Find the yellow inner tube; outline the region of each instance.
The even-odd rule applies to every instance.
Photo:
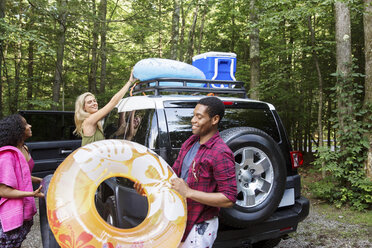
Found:
[[[177,177],[172,169],[162,158],[145,147],[133,142],[121,140],[104,140],[89,144],[78,149],[66,158],[56,171],[50,183],[47,196],[47,208],[48,220],[52,231],[58,243],[63,247],[105,247],[109,248],[124,247],[177,247],[181,241],[186,225],[187,212],[185,199],[176,191],[170,188],[170,179]],[[125,177],[142,184],[148,199],[148,212],[144,221],[136,227],[128,229],[122,229],[111,226],[102,219],[96,209],[94,201],[95,193],[98,187],[102,182],[111,177]]]

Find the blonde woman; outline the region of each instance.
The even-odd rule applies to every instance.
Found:
[[[88,92],[84,93],[78,97],[75,103],[75,122],[76,128],[74,131],[75,134],[82,137],[82,146],[91,143],[95,141],[103,140],[105,138],[103,132],[102,126],[100,122],[118,103],[124,96],[130,87],[136,80],[131,72],[130,78],[128,81],[111,99],[102,109],[98,109],[98,104],[95,97],[92,93]]]

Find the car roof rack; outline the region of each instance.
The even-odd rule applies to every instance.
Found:
[[[247,93],[243,82],[239,81],[215,80],[196,79],[174,78],[156,78],[154,79],[137,82],[132,92],[133,95],[151,93],[156,96],[162,95],[161,92],[173,92],[182,93],[189,92],[194,94],[192,95],[196,95],[199,93],[205,93],[209,94],[211,93],[220,95],[221,94],[226,94],[241,95],[242,98],[247,98]],[[212,86],[216,85],[222,85],[226,86],[223,88],[216,88]]]

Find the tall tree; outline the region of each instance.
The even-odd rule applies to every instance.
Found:
[[[249,17],[252,27],[250,34],[250,72],[251,77],[250,84],[250,98],[257,100],[259,99],[259,94],[258,89],[260,78],[260,49],[259,34],[258,21],[259,23],[257,12],[256,0],[250,0],[250,17]]]
[[[92,0],[92,10],[93,22],[92,39],[91,56],[89,73],[88,80],[88,90],[94,94],[98,93],[97,92],[97,85],[96,81],[97,71],[97,55],[98,45],[99,25],[99,20],[97,16],[97,11],[96,0]]]
[[[30,102],[32,99],[33,92],[34,76],[34,42],[32,41],[30,41],[28,45],[28,56],[27,75],[28,73],[27,82],[27,103],[28,109],[31,109],[32,108],[32,104]]]
[[[101,56],[101,62],[100,83],[100,93],[102,93],[105,91],[106,81],[106,66],[107,62],[106,47],[106,42],[107,28],[108,28],[106,20],[107,10],[107,0],[101,0],[100,5],[99,12],[99,17],[101,25],[101,30],[100,34],[101,38],[101,44],[100,48]]]
[[[199,9],[199,0],[197,0],[196,7],[194,11],[193,17],[193,21],[191,27],[190,26],[189,37],[188,45],[187,56],[186,60],[189,64],[192,60],[192,58],[194,54],[195,40],[195,30],[196,28]]]
[[[202,16],[201,21],[199,32],[199,42],[197,50],[197,53],[200,54],[201,50],[201,46],[203,38],[204,29],[205,21],[208,10],[208,0],[205,0],[204,5],[203,12]]]
[[[27,95],[26,93],[27,99],[27,108],[29,109],[33,108],[31,103],[33,95],[34,76],[34,57],[35,43],[33,39],[31,39],[28,43],[28,51],[27,72]],[[27,13],[27,15],[28,19],[26,27],[27,30],[31,30],[33,27],[35,20],[34,12],[33,12],[30,7]]]
[[[176,60],[177,58],[177,49],[179,42],[179,36],[180,16],[180,1],[178,0],[174,0],[173,3],[173,8],[172,23],[171,42],[170,55],[170,59]]]
[[[195,4],[194,6],[194,1],[192,1],[187,4],[187,0],[181,0],[181,11],[180,9],[181,15],[181,25],[179,46],[178,53],[178,60],[182,61],[186,61],[187,59],[187,43],[185,40],[187,23],[188,21],[188,14],[190,10],[194,7],[196,8]],[[198,0],[196,4],[198,5]]]
[[[14,53],[15,57],[14,62],[14,90],[10,96],[9,94],[9,98],[13,100],[9,101],[10,105],[9,108],[11,113],[15,113],[18,109],[19,97],[19,92],[21,77],[21,72],[22,52],[22,47],[21,40],[19,40],[16,44]],[[23,15],[20,15],[20,19],[21,17]],[[22,22],[22,20],[19,21]]]
[[[163,25],[162,14],[163,16],[162,9],[162,0],[158,0],[158,56],[161,58],[163,55],[163,30],[162,23]]]
[[[19,94],[20,86],[22,78],[21,79],[22,61],[22,42],[23,44],[22,36],[18,33],[15,37],[14,41],[11,41],[10,44],[14,58],[12,61],[15,66],[9,71],[14,75],[12,79],[8,78],[8,104],[10,113],[14,113],[18,110],[19,102]],[[13,17],[14,25],[20,28],[17,30],[24,30],[24,21],[25,15],[24,6],[21,2],[20,4],[14,6],[16,11],[18,12],[18,15]]]
[[[353,101],[350,99],[345,99],[344,95],[345,91],[351,84],[351,69],[352,63],[351,40],[350,10],[345,2],[336,2],[335,5],[336,45],[336,51],[337,71],[338,75],[337,80],[337,88],[338,114],[338,118],[340,129],[343,133],[347,133],[345,119],[347,116],[353,114],[349,106]]]
[[[0,38],[0,119],[3,115],[3,75],[2,77],[3,71],[3,62],[4,58],[3,45],[3,38]],[[5,0],[0,0],[0,22],[1,24],[4,23],[5,11]],[[2,27],[4,26],[0,25],[0,30],[3,35],[4,32]]]
[[[235,12],[236,4],[236,0],[232,0],[232,7],[230,11],[231,11],[231,36],[230,51],[235,51],[236,35],[236,17]]]
[[[319,85],[319,90],[318,88],[319,95],[318,116],[318,128],[319,146],[323,148],[323,127],[322,123],[323,111],[323,81],[322,74],[320,68],[318,56],[316,50],[316,44],[315,31],[312,23],[312,16],[308,16],[308,26],[310,33],[311,43],[312,49],[312,53],[315,67],[317,72]],[[324,179],[325,175],[325,170],[322,170],[322,176]],[[321,165],[324,167],[324,164]],[[315,19],[314,22],[315,24]]]
[[[365,7],[364,16],[364,34],[365,50],[364,48],[365,54],[365,93],[364,104],[365,108],[369,109],[368,114],[365,118],[367,123],[371,124],[371,120],[372,116],[371,117],[372,97],[372,0],[364,0]],[[372,133],[370,128],[367,135],[369,142],[369,147],[367,159],[365,163],[365,168],[367,176],[372,179]]]
[[[59,13],[58,13],[57,21],[58,25],[57,36],[56,41],[57,39],[57,55],[56,62],[54,79],[53,88],[53,95],[52,99],[55,104],[52,108],[57,109],[60,101],[60,92],[63,85],[63,62],[65,45],[66,39],[65,37],[67,28],[66,23],[67,25],[67,14],[68,16],[67,7],[67,0],[58,0],[57,3]],[[62,109],[64,109],[64,99],[62,101]],[[64,98],[64,94],[63,97]]]
[[[183,61],[184,55],[184,45],[186,21],[186,14],[184,0],[181,0],[181,26],[180,37],[180,41],[179,43],[180,47],[178,50],[178,60]]]

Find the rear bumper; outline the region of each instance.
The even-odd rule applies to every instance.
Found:
[[[304,197],[296,198],[295,204],[292,206],[279,209],[268,219],[261,223],[253,224],[250,227],[242,229],[238,229],[225,226],[220,226],[217,238],[214,244],[213,248],[221,248],[242,247],[262,240],[273,239],[277,238],[289,233],[296,231],[298,223],[305,219],[309,213],[309,200]]]

